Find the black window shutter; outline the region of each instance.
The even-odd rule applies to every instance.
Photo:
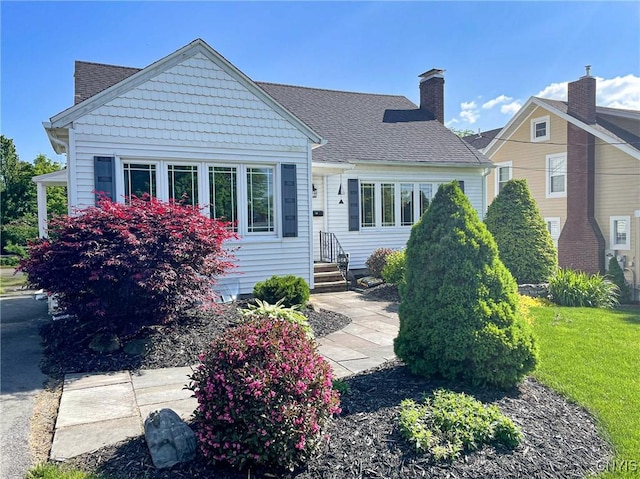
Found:
[[[282,202],[282,216],[283,226],[282,231],[283,237],[298,237],[297,187],[296,164],[281,164]]]
[[[348,204],[349,226],[349,231],[359,231],[360,222],[359,219],[359,183],[358,179],[348,179]]]
[[[100,196],[99,193],[104,193],[113,201],[115,201],[115,161],[114,157],[94,156],[94,187],[96,194],[96,203]]]
[[[458,180],[458,185],[460,189],[461,189],[464,194],[465,191],[465,185],[464,183],[466,182]]]

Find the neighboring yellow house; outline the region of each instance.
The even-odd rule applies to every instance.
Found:
[[[532,195],[535,199],[558,249],[560,266],[582,270],[590,273],[605,272],[611,257],[615,255],[623,268],[628,282],[634,286],[634,299],[640,298],[640,111],[595,107],[595,78],[587,75],[574,82],[569,83],[568,102],[532,97],[527,102],[503,129],[481,134],[481,138],[467,137],[467,141],[478,148],[493,161],[496,167],[487,177],[487,204],[491,203],[504,183],[513,178],[525,178]]]

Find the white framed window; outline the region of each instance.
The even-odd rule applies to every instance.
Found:
[[[531,120],[531,142],[537,142],[550,140],[550,117],[548,116],[536,118]]]
[[[566,197],[567,185],[567,178],[566,153],[546,155],[546,198],[562,197]]]
[[[548,230],[556,248],[557,248],[558,244],[558,240],[560,236],[561,231],[560,226],[560,217],[545,217],[544,219],[546,223],[547,229]]]
[[[234,223],[233,229],[241,236],[261,236],[278,237],[281,227],[278,216],[280,212],[279,202],[280,194],[276,164],[251,164],[202,161],[198,162],[191,162],[175,160],[120,159],[118,168],[117,193],[120,197],[132,195],[141,196],[146,193],[165,201],[171,199],[179,201],[184,197],[188,205],[209,205],[202,210],[202,214]]]
[[[434,190],[438,187],[436,183],[376,182],[360,182],[360,227],[367,228],[411,227],[424,213],[432,200]]]
[[[615,250],[630,250],[630,216],[612,216],[610,219],[610,242],[611,246],[610,249]]]
[[[512,163],[510,160],[509,162],[496,163],[495,176],[495,195],[498,195],[506,182],[512,179]]]
[[[156,197],[158,188],[157,171],[157,164],[145,163],[123,162],[122,166],[124,179],[124,192],[125,200],[133,195],[140,198],[147,194],[152,197]]]

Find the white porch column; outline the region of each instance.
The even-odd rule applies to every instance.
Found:
[[[42,238],[47,236],[47,218],[48,214],[47,207],[47,198],[46,185],[38,181],[37,186],[37,205],[38,221],[39,237]]]

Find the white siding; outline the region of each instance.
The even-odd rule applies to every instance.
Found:
[[[482,214],[484,192],[482,170],[477,168],[442,168],[403,166],[397,167],[359,166],[343,175],[327,176],[327,230],[335,233],[345,251],[350,254],[350,269],[366,268],[365,261],[375,248],[384,247],[395,249],[405,248],[412,227],[360,228],[360,231],[348,231],[348,202],[347,191],[348,179],[356,178],[360,181],[378,182],[382,181],[420,183],[445,183],[456,179],[464,182],[465,191],[477,213]],[[340,186],[342,180],[343,200],[345,204],[339,204],[340,198],[337,194]]]
[[[71,147],[74,151],[76,192],[71,200],[73,206],[80,207],[93,204],[94,177],[93,156],[113,156],[117,159],[116,178],[118,196],[124,191],[120,165],[121,160],[167,160],[191,162],[266,164],[275,166],[276,224],[281,228],[280,187],[279,165],[283,163],[296,164],[298,199],[298,238],[284,238],[280,236],[245,238],[231,245],[240,247],[236,253],[239,268],[224,283],[239,281],[241,294],[251,293],[254,283],[274,275],[292,274],[302,277],[311,284],[310,217],[310,151],[307,137],[213,62],[201,54],[197,54],[80,118],[74,122]],[[246,202],[240,201],[239,208],[246,207]]]

